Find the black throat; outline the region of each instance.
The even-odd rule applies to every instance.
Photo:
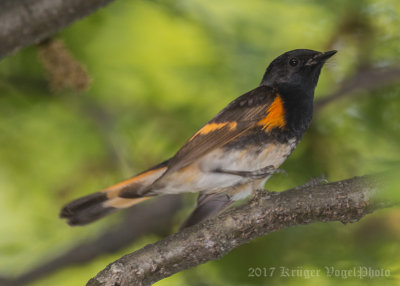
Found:
[[[287,123],[286,125],[287,131],[299,139],[301,139],[304,133],[309,126],[312,118],[313,113],[313,109],[314,89],[306,88],[302,87],[298,85],[290,85],[286,83],[276,87],[283,101],[285,110],[285,118]]]

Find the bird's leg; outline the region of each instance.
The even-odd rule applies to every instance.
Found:
[[[263,168],[257,170],[251,171],[243,171],[231,170],[217,169],[212,172],[221,173],[235,175],[243,177],[246,177],[256,179],[261,179],[274,174],[277,173],[282,173],[286,174],[285,170],[280,169],[276,169],[274,166],[270,165]]]

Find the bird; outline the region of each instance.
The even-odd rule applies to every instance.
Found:
[[[314,94],[322,68],[326,61],[335,54],[336,50],[322,52],[306,49],[296,49],[284,53],[273,60],[268,66],[258,87],[238,97],[230,103],[186,141],[173,157],[137,175],[99,191],[77,199],[69,203],[62,208],[60,215],[71,226],[88,224],[118,210],[130,207],[155,196],[193,192],[199,193],[195,209],[184,222],[180,228],[185,228],[196,224],[220,213],[237,201],[253,194],[255,190],[260,189],[273,174],[280,172],[279,168],[300,142],[312,119]]]

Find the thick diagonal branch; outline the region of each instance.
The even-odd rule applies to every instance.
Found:
[[[99,8],[114,0],[92,0],[90,1],[78,0],[3,0],[0,3],[0,59],[9,54],[13,53],[26,46],[39,43],[70,24],[74,21],[83,17],[93,12]]]
[[[219,259],[235,248],[257,237],[288,227],[316,222],[339,221],[344,223],[357,221],[366,214],[390,204],[379,200],[374,196],[382,186],[378,177],[357,177],[343,181],[310,187],[300,187],[280,193],[271,193],[260,191],[254,199],[217,217],[182,231],[125,256],[112,263],[88,282],[88,286],[135,285],[148,285],[183,270],[193,267],[211,260]]]

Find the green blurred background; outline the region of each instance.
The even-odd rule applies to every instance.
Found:
[[[377,70],[392,73],[399,73],[400,45],[400,4],[399,0],[315,1],[250,0],[246,1],[177,0],[129,1],[120,0],[69,27],[55,37],[65,43],[65,49],[87,70],[75,77],[91,77],[91,84],[86,90],[73,78],[64,86],[55,68],[46,66],[47,47],[30,47],[0,61],[0,227],[0,275],[6,278],[15,278],[66,252],[73,246],[89,242],[119,223],[124,214],[117,214],[86,227],[71,228],[58,218],[59,209],[70,200],[103,188],[170,157],[201,126],[233,99],[258,85],[268,63],[283,52],[297,48],[308,48],[323,51],[336,48],[339,52],[325,67],[316,90],[316,101],[341,90],[346,82],[355,83],[355,88],[317,110],[312,126],[297,149],[283,166],[289,176],[277,175],[267,183],[266,188],[275,191],[297,186],[323,174],[331,181],[393,169],[400,164],[400,84],[374,76],[357,83],[364,73]],[[393,208],[365,217],[355,224],[321,223],[282,230],[237,248],[221,260],[210,262],[160,281],[156,285],[306,285],[400,285],[400,210]],[[102,254],[91,261],[72,266],[63,267],[28,285],[83,285],[109,263],[123,255],[163,238],[155,234],[148,234],[115,253]],[[251,267],[281,267],[296,269],[322,269],[322,275],[316,278],[292,277],[249,277]],[[346,269],[362,266],[390,270],[390,276],[370,279],[326,277],[324,266]],[[193,206],[194,195],[187,195],[184,208],[175,215],[173,232]],[[393,183],[387,195],[391,198],[399,199],[398,184]]]

